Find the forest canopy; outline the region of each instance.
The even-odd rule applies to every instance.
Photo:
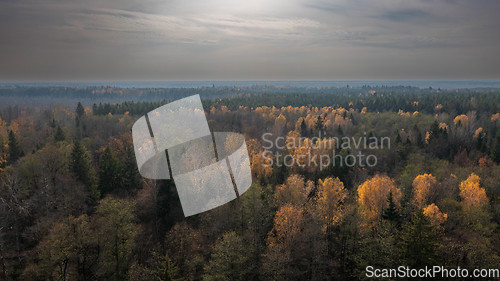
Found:
[[[258,86],[252,87],[209,87],[197,89],[145,89],[102,87],[71,88],[57,87],[3,87],[0,93],[0,280],[364,280],[366,267],[389,268],[401,265],[418,268],[433,265],[468,268],[498,268],[500,261],[500,89],[468,89],[448,90],[408,87],[314,88]],[[141,177],[137,169],[131,131],[134,122],[148,112],[170,101],[200,93],[210,130],[244,133],[249,154],[253,180],[251,188],[236,200],[208,212],[185,218],[173,180],[151,180]],[[339,165],[334,161],[321,168],[305,165],[300,156],[334,154],[344,156],[366,151],[378,159],[375,166]],[[277,165],[284,155],[296,160],[289,166]]]

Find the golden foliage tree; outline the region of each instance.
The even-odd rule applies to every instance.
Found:
[[[462,114],[455,117],[454,121],[454,125],[456,126],[460,125],[466,127],[469,123],[469,119],[467,115]]]
[[[388,203],[387,199],[390,193],[392,192],[394,202],[399,209],[400,207],[400,202],[402,195],[400,189],[396,187],[395,181],[389,177],[384,175],[377,175],[366,181],[358,187],[358,199],[363,217],[368,220],[370,224],[376,223],[381,217],[383,210],[387,207]]]
[[[286,204],[278,210],[274,219],[274,224],[273,229],[271,233],[268,237],[268,243],[271,248],[275,244],[283,244],[288,247],[293,246],[293,242],[297,240],[300,236],[304,219],[303,210],[300,208],[291,204]]]
[[[491,121],[493,122],[497,122],[495,121],[500,120],[500,113],[495,113],[497,114],[493,114],[491,117]]]
[[[303,208],[290,204],[286,204],[279,209],[275,216],[273,228],[269,233],[266,240],[267,244],[267,248],[263,258],[263,266],[262,270],[264,275],[268,276],[269,280],[287,280],[296,279],[301,273],[294,264],[301,260],[305,251],[304,244],[304,224],[305,222]]]
[[[332,178],[330,177],[323,180],[320,179],[317,186],[317,195],[314,214],[318,216],[323,223],[326,228],[330,227],[339,223],[342,219],[344,214],[343,209],[343,205],[348,193],[343,184],[338,178]]]
[[[258,178],[258,179],[263,177],[268,178],[272,175],[273,171],[271,163],[272,154],[264,154],[259,143],[255,139],[251,139],[246,142],[249,153],[252,174],[254,178]]]
[[[482,209],[488,205],[489,201],[484,188],[480,187],[480,177],[473,173],[465,180],[460,183],[460,195],[462,207],[467,213],[473,212],[477,209]]]
[[[288,177],[285,184],[278,186],[276,190],[275,197],[279,205],[283,205],[287,203],[297,205],[301,205],[305,203],[308,195],[310,191],[314,188],[314,183],[311,181],[305,181],[303,176],[293,174]]]
[[[274,121],[274,127],[272,131],[273,135],[278,136],[282,136],[286,131],[287,122],[286,117],[282,114],[280,114]]]
[[[413,187],[413,201],[415,205],[421,208],[428,204],[430,199],[431,198],[437,184],[438,183],[435,177],[430,174],[424,174],[422,175],[418,175],[414,180],[412,185]]]
[[[439,207],[432,203],[433,204],[429,205],[423,209],[423,214],[427,217],[428,217],[432,225],[436,226],[440,225],[446,221],[448,216],[447,214],[440,211]]]

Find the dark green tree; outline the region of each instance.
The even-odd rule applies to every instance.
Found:
[[[306,137],[308,136],[308,132],[307,127],[305,123],[305,121],[303,118],[302,121],[300,124],[301,136]]]
[[[122,167],[120,162],[114,153],[109,146],[104,150],[103,156],[101,156],[99,168],[99,189],[103,195],[107,194],[122,187],[122,179],[123,172]]]
[[[405,143],[406,145],[411,146],[412,143],[411,142],[410,138],[408,137],[407,136]]]
[[[323,120],[321,116],[318,116],[317,120],[314,126],[314,134],[317,136],[319,136],[320,132],[323,132],[324,128],[323,124]]]
[[[433,154],[442,159],[449,157],[451,148],[448,139],[448,134],[446,129],[440,129],[437,120],[430,126],[430,134],[428,140],[428,144],[426,148],[429,152]]]
[[[140,183],[139,179],[137,164],[134,152],[132,148],[127,148],[125,152],[125,159],[123,162],[123,187],[124,189],[129,191],[138,188]]]
[[[487,137],[486,133],[480,133],[477,137],[476,144],[476,148],[478,151],[485,152],[486,150]]]
[[[88,189],[93,200],[98,200],[100,197],[100,193],[97,187],[96,180],[96,176],[90,158],[86,149],[79,141],[74,141],[73,148],[71,154],[70,169],[72,173],[76,176],[77,180],[84,184]]]
[[[82,118],[84,116],[85,112],[83,105],[79,102],[78,103],[76,109],[76,114],[78,118]]]
[[[403,142],[402,141],[401,137],[398,131],[395,141],[396,144]]]
[[[51,119],[53,120],[51,120],[49,125],[50,125],[51,128],[55,128],[56,126],[56,122],[54,118]]]
[[[497,136],[491,150],[491,157],[495,162],[500,163],[500,137],[498,136]]]
[[[413,132],[414,133],[416,137],[415,138],[416,145],[421,148],[424,146],[424,142],[422,134],[419,129],[417,125],[414,125]]]
[[[437,257],[436,253],[439,245],[439,235],[435,227],[431,225],[429,219],[419,211],[414,216],[411,221],[404,226],[401,235],[401,247],[403,256],[407,265],[417,268],[423,267],[427,265],[432,265],[437,263]]]
[[[77,107],[75,111],[76,115],[75,121],[75,125],[78,129],[82,124],[82,120],[85,114],[85,112],[84,108],[80,102],[79,101]],[[80,130],[79,133],[77,133],[81,138],[82,133]]]
[[[394,201],[392,192],[390,192],[387,200],[388,202],[388,206],[384,211],[382,215],[382,218],[393,222],[398,222],[400,217],[400,215],[396,207],[396,205]]]
[[[20,158],[24,156],[24,153],[19,143],[15,134],[12,130],[9,130],[8,135],[8,141],[9,153],[8,162],[9,164],[13,164]]]
[[[60,126],[58,125],[57,125],[54,137],[54,140],[57,142],[66,140],[66,136],[64,132]]]

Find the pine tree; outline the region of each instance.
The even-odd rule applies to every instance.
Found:
[[[58,125],[57,124],[56,131],[54,137],[54,139],[56,142],[63,141],[66,139],[65,133],[64,132],[60,126]]]
[[[13,164],[20,158],[24,156],[24,153],[19,143],[15,134],[12,130],[9,130],[8,135],[8,139],[9,155],[8,162],[9,164]]]
[[[100,197],[100,193],[97,187],[95,173],[92,167],[92,164],[87,151],[83,145],[79,142],[75,141],[72,149],[71,156],[70,169],[76,177],[78,181],[84,184],[88,189],[93,200],[98,200]]]

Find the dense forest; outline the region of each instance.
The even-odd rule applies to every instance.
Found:
[[[411,87],[305,88],[264,86],[259,87],[212,87],[196,89],[149,89],[34,87],[7,87],[0,90],[0,280],[347,280],[364,280],[366,267],[393,268],[402,265],[414,268],[437,265],[452,268],[500,268],[500,89],[462,89],[458,90],[424,89]],[[253,184],[240,198],[208,212],[185,218],[173,180],[148,180],[138,175],[131,130],[135,121],[149,111],[170,101],[195,94],[201,95],[209,126],[214,130],[244,133],[251,161]],[[323,169],[300,162],[300,155],[338,154],[344,156],[360,152],[376,156],[377,164],[372,167],[343,165],[334,161]],[[329,138],[390,138],[390,146],[376,147],[317,146]],[[273,140],[285,136],[287,145],[266,150],[263,136],[267,132]],[[290,155],[296,160],[289,166],[279,165],[281,155]]]

